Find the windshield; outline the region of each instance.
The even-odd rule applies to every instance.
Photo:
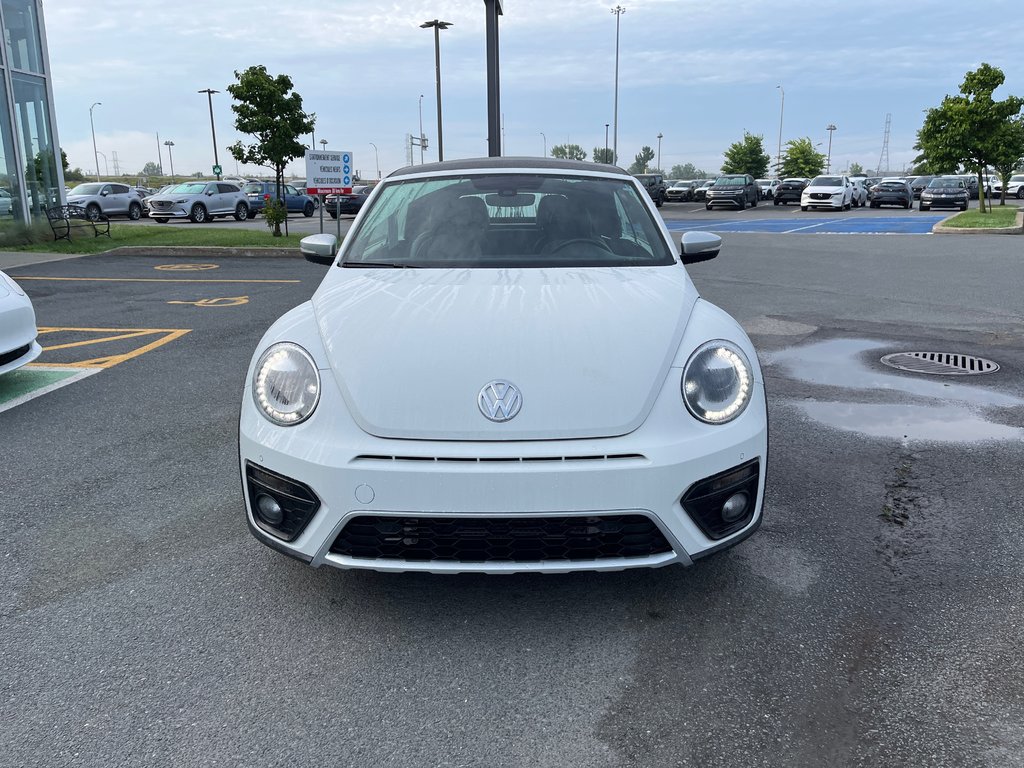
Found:
[[[72,189],[69,195],[98,195],[103,187],[105,185],[98,183],[93,183],[89,184],[81,184]]]
[[[831,187],[842,186],[843,184],[841,177],[836,177],[827,176],[823,177],[817,177],[810,182],[810,186],[824,186]]]
[[[202,194],[206,188],[206,183],[192,182],[194,183],[184,183],[178,186],[172,191],[179,194]]]
[[[653,266],[674,264],[676,258],[632,181],[537,174],[469,175],[387,182],[373,201],[346,248],[339,267],[448,268],[452,267],[509,268],[595,266]]]
[[[893,182],[882,182],[879,186],[885,189],[906,190],[906,186],[904,183],[892,181]]]
[[[746,182],[745,177],[721,177],[713,183],[715,187],[721,187],[744,186]]]
[[[802,178],[785,178],[782,183],[787,184],[805,184],[806,180]]]
[[[930,181],[927,188],[964,188],[965,186],[962,180],[951,178],[935,178]]]

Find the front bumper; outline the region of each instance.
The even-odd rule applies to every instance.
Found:
[[[174,204],[167,208],[159,208],[152,205],[148,208],[147,215],[152,218],[188,218],[190,215],[190,204]]]
[[[920,204],[931,208],[958,208],[968,206],[968,200],[967,196],[954,197],[956,196],[936,197],[922,196],[920,199]]]
[[[736,544],[760,525],[767,457],[767,423],[762,382],[758,381],[746,411],[732,423],[716,427],[695,423],[678,399],[678,371],[673,369],[666,386],[675,389],[674,397],[659,397],[647,421],[632,434],[614,438],[512,442],[459,442],[380,439],[360,431],[348,415],[338,390],[326,380],[317,410],[308,422],[292,427],[275,427],[258,412],[248,391],[243,395],[239,441],[242,478],[252,464],[307,487],[318,501],[312,516],[290,542],[270,534],[255,516],[249,491],[245,491],[247,521],[254,535],[268,546],[317,566],[372,569],[377,571],[480,572],[484,573],[597,571],[691,563],[694,559]],[[480,561],[351,556],[330,550],[350,522],[368,517],[400,525],[403,519],[437,518],[520,523],[525,519],[550,518],[579,519],[582,524],[624,517],[649,520],[668,544],[663,550],[639,556],[611,556],[594,559],[485,560]],[[756,460],[756,490],[749,519],[721,538],[711,538],[681,504],[685,495],[701,481]]]
[[[713,207],[720,205],[724,205],[733,206],[737,208],[741,208],[741,203],[745,205],[746,199],[745,194],[740,194],[718,195],[710,192],[705,199],[706,205]]]
[[[832,196],[822,199],[814,199],[805,194],[801,196],[801,206],[812,208],[829,208],[835,210],[842,210],[845,205],[845,198],[842,196]]]

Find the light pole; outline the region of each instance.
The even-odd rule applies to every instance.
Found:
[[[319,142],[320,143],[322,147],[322,151],[325,153],[328,142],[327,140],[322,138]]]
[[[658,171],[662,173],[661,158],[661,143],[663,135],[660,131],[656,138],[658,139]]]
[[[213,113],[212,106],[212,95],[220,92],[210,88],[198,91],[198,93],[205,93],[208,95],[210,119],[214,153],[214,165],[219,168],[219,162],[217,152],[217,146]],[[221,178],[221,173],[216,173],[218,182]]]
[[[97,152],[93,117],[93,110],[95,106],[103,105],[99,101],[91,105],[89,109],[90,117],[90,123],[94,148],[94,160],[96,168],[96,176],[98,182],[100,175],[99,173],[98,156]]]
[[[379,155],[377,146],[373,142],[369,142],[370,146],[374,147],[375,155],[376,177],[379,181],[381,177],[379,163]]]
[[[423,132],[422,113],[422,101],[424,97],[421,93],[419,97],[419,145],[421,152],[421,165],[424,164],[424,155],[423,140],[424,136]]]
[[[783,87],[780,84],[775,87],[780,90],[781,95],[780,118],[780,122],[778,140],[777,159],[776,176],[781,178],[781,145],[783,125],[784,107],[784,101],[785,95]]]
[[[827,160],[827,164],[826,173],[830,173],[830,162],[831,154],[832,138],[832,134],[837,128],[835,125],[830,123],[826,128],[829,133],[828,153]]]
[[[171,173],[171,177],[174,178],[173,160],[172,149],[175,144],[172,140],[168,140],[163,143],[168,149],[169,158]]]
[[[454,24],[436,19],[422,23],[421,28],[434,28],[435,48],[436,88],[437,112],[437,139],[438,161],[443,161],[442,103],[441,100],[441,76],[439,46],[439,34],[440,30],[447,29]]]
[[[613,153],[612,164],[617,164],[617,138],[618,116],[618,83],[619,61],[619,46],[620,20],[621,14],[625,12],[625,8],[618,5],[610,10],[616,17],[616,38],[615,61],[614,102],[613,127]]]
[[[608,134],[609,135],[609,124],[605,124],[606,129],[605,146],[605,155],[604,159],[606,163],[608,161],[607,153],[609,148]]]
[[[104,157],[104,167],[105,175],[109,176],[109,170],[106,154],[100,151],[97,154]]]
[[[547,157],[546,142],[546,136],[544,132],[540,132],[541,137],[542,136],[543,140],[543,144],[544,148],[542,157]]]

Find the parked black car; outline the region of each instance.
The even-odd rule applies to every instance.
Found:
[[[714,184],[715,178],[706,180],[694,189],[693,198],[694,201],[702,201],[706,199],[706,191]]]
[[[935,177],[926,175],[915,177],[911,183],[911,187],[914,199],[920,199],[923,190],[928,187],[930,183]]]
[[[357,214],[367,199],[372,190],[371,186],[354,186],[350,194],[332,195],[327,196],[324,203],[324,210],[328,212],[331,218],[335,219],[342,214]]]
[[[760,198],[760,189],[753,177],[748,174],[727,174],[719,177],[706,193],[705,204],[706,209],[710,211],[713,207],[722,205],[734,206],[742,211],[748,204],[752,207],[756,207]]]
[[[802,191],[807,185],[810,179],[793,177],[784,179],[782,181],[775,190],[773,199],[775,205],[786,204],[791,202],[800,203]]]
[[[943,207],[958,208],[962,211],[967,210],[968,206],[969,194],[965,184],[962,179],[954,177],[938,177],[932,179],[920,195],[919,210],[926,211],[935,208]]]
[[[635,174],[635,177],[639,180],[655,203],[656,207],[661,207],[666,199],[666,194],[667,186],[661,174]]]
[[[913,194],[909,183],[901,180],[883,180],[872,188],[872,198],[870,204],[870,208],[878,208],[884,205],[899,205],[910,210],[913,206]]]

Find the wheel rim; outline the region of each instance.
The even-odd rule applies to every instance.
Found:
[[[236,209],[236,217],[240,220],[246,220],[248,217],[248,211],[246,206],[239,204]]]
[[[94,205],[90,205],[87,209],[87,216],[89,220],[95,222],[99,217],[100,211],[98,207]]]
[[[205,221],[206,218],[205,211],[202,206],[196,205],[193,209],[193,218],[196,222],[200,222]]]
[[[132,220],[138,220],[141,216],[141,211],[140,207],[136,205],[132,205],[129,210],[129,218]]]

